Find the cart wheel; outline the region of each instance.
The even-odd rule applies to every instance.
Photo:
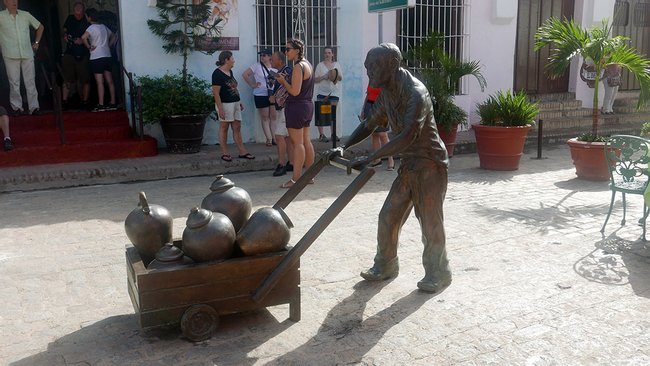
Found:
[[[193,305],[184,312],[180,323],[183,336],[194,342],[202,341],[210,338],[217,327],[219,322],[219,318],[217,312],[211,306],[203,304]]]

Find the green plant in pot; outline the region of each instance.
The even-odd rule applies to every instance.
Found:
[[[220,18],[212,22],[205,22],[211,15],[210,6],[211,0],[157,0],[156,7],[159,18],[146,20],[149,29],[163,40],[163,48],[166,53],[182,54],[182,68],[176,74],[168,73],[162,76],[142,76],[137,79],[142,87],[142,101],[143,119],[145,123],[160,122],[169,151],[177,153],[194,153],[200,150],[206,118],[214,109],[214,101],[211,91],[211,86],[208,82],[193,75],[188,72],[188,58],[191,52],[198,51],[209,55],[215,52],[215,48],[204,49],[201,45],[218,42]]]
[[[524,92],[514,93],[507,91],[499,91],[495,94],[489,96],[484,102],[477,104],[477,112],[481,120],[480,124],[472,126],[475,132],[477,147],[481,168],[492,170],[517,170],[523,150],[526,137],[540,109],[536,103],[529,100]]]
[[[609,172],[605,162],[604,143],[605,138],[598,133],[599,117],[598,99],[599,93],[599,84],[605,69],[616,65],[627,70],[640,84],[640,95],[637,107],[639,108],[646,104],[650,98],[650,61],[629,45],[628,38],[621,36],[611,37],[612,27],[607,20],[603,20],[600,25],[587,29],[576,24],[573,20],[550,18],[538,29],[535,35],[535,50],[539,50],[544,47],[551,46],[551,50],[545,72],[552,78],[556,78],[562,75],[569,66],[574,58],[579,57],[593,65],[595,78],[594,83],[592,118],[592,131],[574,139],[568,141],[576,169],[576,173],[578,177],[591,180],[609,180]]]
[[[439,131],[448,151],[450,157],[453,153],[458,126],[467,126],[467,113],[454,103],[454,96],[459,90],[460,82],[463,76],[474,76],[479,84],[482,92],[487,84],[481,72],[480,62],[476,61],[463,61],[449,54],[445,49],[445,38],[444,34],[433,32],[415,47],[404,54],[404,58],[406,62],[406,67],[416,75],[426,86],[432,98],[434,105],[434,115]]]

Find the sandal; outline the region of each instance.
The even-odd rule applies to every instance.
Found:
[[[310,184],[315,184],[315,180],[313,179],[309,179],[311,180],[307,183]]]
[[[273,145],[272,141],[268,140],[266,142],[266,146],[268,147],[272,147]]]
[[[221,159],[227,162],[232,162],[232,158],[231,155],[227,154],[225,154],[221,156]]]
[[[290,180],[284,183],[279,187],[281,188],[291,188],[295,183],[296,182],[292,179],[290,179]]]
[[[255,156],[251,155],[253,154],[248,153],[241,155],[238,155],[239,158],[251,159],[249,160],[255,159]]]
[[[388,166],[386,170],[389,171],[394,171],[395,169],[395,167],[393,166]]]

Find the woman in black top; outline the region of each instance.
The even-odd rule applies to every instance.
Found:
[[[235,61],[231,51],[223,51],[219,55],[216,65],[218,66],[212,74],[212,89],[215,102],[215,108],[218,114],[220,125],[219,141],[222,152],[221,159],[228,162],[233,161],[228,149],[227,144],[228,128],[231,127],[233,132],[233,139],[239,151],[239,158],[252,159],[256,158],[252,154],[248,153],[244,146],[241,134],[241,112],[243,109],[237,87],[237,82],[234,77],[232,71]]]

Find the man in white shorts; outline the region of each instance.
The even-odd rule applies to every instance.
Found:
[[[288,136],[288,131],[286,125],[286,119],[284,113],[284,108],[278,105],[275,100],[275,95],[281,85],[276,81],[274,88],[274,95],[270,97],[271,101],[274,105],[277,112],[276,115],[276,128],[274,132],[277,145],[278,157],[278,164],[272,176],[280,176],[285,175],[287,171],[293,171],[293,167],[291,163],[292,151],[293,147]],[[275,52],[271,57],[271,66],[276,69],[279,70],[278,73],[283,73],[286,79],[291,73],[291,68],[285,65],[286,63],[286,58],[284,54],[280,52]]]

